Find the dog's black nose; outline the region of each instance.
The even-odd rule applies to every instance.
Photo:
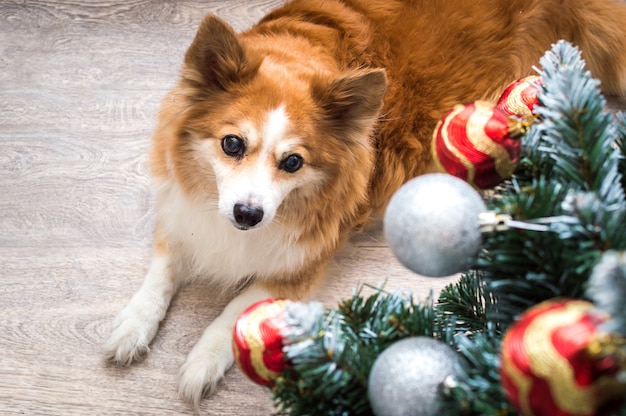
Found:
[[[243,227],[251,227],[257,224],[262,220],[264,213],[263,209],[259,207],[242,204],[235,204],[233,211],[234,217],[236,222]]]

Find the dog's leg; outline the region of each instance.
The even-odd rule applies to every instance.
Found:
[[[198,406],[203,396],[212,394],[224,374],[232,365],[234,361],[232,349],[232,341],[234,324],[241,313],[254,302],[271,297],[270,293],[261,288],[256,284],[245,289],[229,303],[221,314],[207,328],[200,339],[189,354],[179,373],[179,391],[182,397]]]
[[[116,364],[121,365],[127,365],[136,360],[143,358],[149,350],[149,345],[156,333],[160,322],[165,317],[170,301],[180,286],[178,274],[173,273],[172,256],[162,250],[154,255],[148,272],[140,289],[136,292],[127,305],[117,316],[113,322],[111,334],[104,346],[105,357]]]

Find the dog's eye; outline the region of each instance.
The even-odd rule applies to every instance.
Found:
[[[301,155],[297,154],[291,154],[282,160],[279,165],[280,169],[289,173],[293,173],[300,169],[303,165],[304,161]]]
[[[239,137],[235,135],[228,135],[223,137],[221,143],[222,148],[225,154],[232,157],[242,157],[244,153],[245,147],[243,140]]]

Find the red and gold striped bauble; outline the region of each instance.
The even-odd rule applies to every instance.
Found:
[[[497,107],[510,116],[518,116],[525,120],[530,120],[534,118],[534,107],[538,102],[538,98],[539,88],[542,84],[542,79],[538,76],[528,76],[514,82],[507,87],[502,94],[497,103]]]
[[[520,124],[511,119],[501,110],[487,102],[477,101],[469,104],[458,105],[444,116],[436,126],[433,136],[432,150],[434,162],[442,172],[446,172],[462,179],[474,186],[483,189],[493,187],[512,174],[520,157],[520,140],[518,136]]]
[[[236,363],[242,371],[253,381],[262,385],[273,386],[275,380],[285,368],[285,361],[283,357],[283,339],[280,332],[286,325],[283,319],[285,314],[285,306],[288,301],[280,299],[268,299],[256,303],[245,310],[239,317],[234,328],[233,349]]]
[[[522,415],[579,416],[601,415],[603,408],[618,398],[624,397],[626,386],[615,377],[623,364],[609,355],[604,355],[594,352],[603,336],[597,328],[607,318],[594,312],[592,303],[579,300],[556,299],[543,302],[529,310],[506,332],[501,349],[501,378],[503,387],[510,402]]]

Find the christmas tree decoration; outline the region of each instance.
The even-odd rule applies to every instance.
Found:
[[[533,75],[518,80],[512,83],[507,87],[499,98],[496,106],[505,113],[510,116],[519,117],[528,122],[532,121],[535,116],[534,108],[538,103],[538,93],[543,84],[539,76]]]
[[[413,302],[413,298],[380,290],[368,298],[358,292],[327,312],[302,305],[287,314],[288,325],[283,335],[285,357],[289,363],[271,390],[280,415],[373,415],[375,402],[391,412],[397,410],[396,399],[380,399],[375,385],[374,363],[397,342],[415,337],[429,337],[451,347],[463,365],[458,373],[437,385],[435,412],[443,416],[460,414],[469,416],[530,414],[626,416],[626,403],[614,399],[625,398],[626,368],[624,257],[626,250],[626,157],[626,114],[608,111],[598,83],[585,69],[580,51],[567,42],[557,42],[538,63],[542,85],[538,90],[533,119],[521,139],[521,158],[511,178],[483,195],[485,207],[466,202],[478,194],[467,183],[462,190],[451,191],[440,178],[423,194],[420,189],[400,190],[398,200],[391,203],[385,217],[385,234],[395,254],[417,273],[439,275],[472,268],[442,290],[436,301]],[[410,377],[413,363],[404,365],[403,374]],[[470,224],[470,238],[465,241],[463,226]],[[447,241],[449,254],[439,255]],[[450,236],[461,244],[450,243]]]
[[[479,228],[478,215],[487,209],[482,199],[475,190],[464,181],[447,174],[428,174],[411,180],[401,187],[391,199],[384,216],[384,233],[390,247],[401,263],[411,270],[422,275],[434,277],[447,276],[468,269],[481,247],[481,233]]]
[[[509,399],[522,415],[556,415],[587,416],[605,414],[601,411],[614,400],[623,398],[626,391],[626,380],[619,381],[616,375],[623,371],[622,364],[609,357],[599,357],[599,352],[593,352],[604,335],[597,328],[607,318],[595,312],[592,303],[580,300],[561,299],[546,301],[528,310],[506,333],[503,341],[501,373],[503,386]]]
[[[624,304],[626,300],[626,252],[618,252],[610,250],[604,253],[600,261],[594,268],[590,278],[586,293],[593,301],[597,309],[607,314],[611,317],[608,321],[601,326],[601,329],[607,332],[616,332],[626,338],[626,308]]]
[[[283,357],[283,337],[280,332],[286,327],[284,319],[286,305],[291,302],[280,299],[268,299],[253,304],[240,315],[234,327],[233,346],[235,361],[244,374],[259,385],[273,386],[276,378],[280,376],[281,372],[285,369],[286,363]]]
[[[443,116],[435,128],[431,147],[434,161],[439,170],[460,178],[477,187],[484,189],[494,187],[512,174],[519,160],[520,154],[520,136],[524,129],[524,125],[519,121],[512,119],[503,111],[487,102],[478,101],[469,104],[459,105]]]
[[[440,416],[443,408],[441,402],[440,391],[445,381],[452,382],[453,377],[459,373],[461,366],[459,355],[447,345],[429,337],[415,337],[404,339],[395,343],[381,353],[376,360],[370,372],[368,390],[368,397],[375,416]]]

